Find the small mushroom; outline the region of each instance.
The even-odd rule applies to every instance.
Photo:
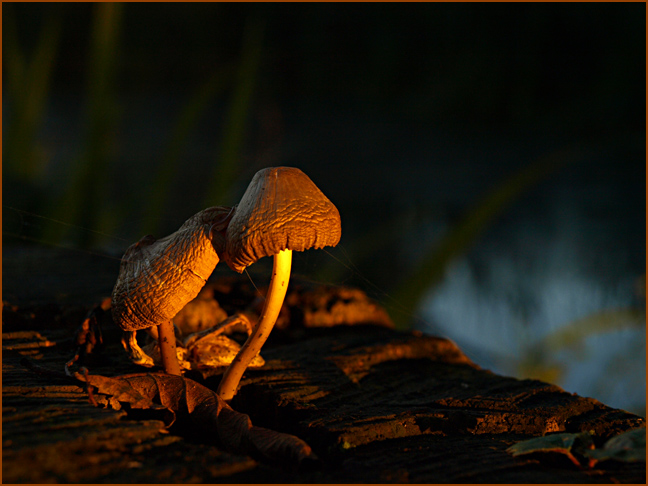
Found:
[[[233,208],[213,207],[199,212],[190,218],[173,234],[158,240],[148,235],[129,247],[123,256],[117,281],[112,294],[112,309],[113,319],[125,333],[122,342],[134,362],[152,367],[154,361],[137,345],[136,330],[147,329],[158,338],[165,373],[177,375],[181,374],[176,354],[174,328],[171,320],[183,306],[196,297],[219,261],[219,254],[224,251],[224,232],[233,213]]]
[[[341,236],[341,224],[339,212],[333,204],[300,169],[288,167],[265,168],[256,173],[244,194],[226,230],[224,259],[230,268],[240,273],[248,266],[264,256],[274,256],[273,272],[265,302],[258,324],[225,373],[218,388],[218,394],[225,400],[229,400],[235,395],[239,381],[248,365],[260,351],[270,333],[280,311],[287,289],[291,270],[292,252],[337,245]]]

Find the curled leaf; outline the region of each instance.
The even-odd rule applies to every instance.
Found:
[[[222,446],[234,453],[246,454],[258,460],[265,462],[296,466],[317,460],[316,456],[305,442],[295,436],[274,431],[253,425],[249,417],[234,410],[212,390],[188,378],[164,374],[145,373],[125,375],[113,378],[76,373],[74,377],[96,388],[96,393],[107,395],[120,402],[129,404],[133,408],[165,408],[176,414],[187,414],[191,420],[209,439],[218,441]]]
[[[536,453],[545,453],[550,452],[563,454],[576,465],[580,467],[581,464],[572,452],[582,453],[582,451],[593,448],[593,443],[592,436],[585,431],[580,433],[564,433],[552,434],[519,442],[508,448],[507,451],[514,456]]]
[[[602,448],[593,450],[586,451],[584,455],[595,461],[613,460],[625,462],[646,462],[646,428],[640,428],[627,431],[608,440]]]
[[[116,378],[106,377],[99,375],[93,375],[83,374],[76,372],[73,376],[79,380],[86,382],[89,387],[95,387],[99,393],[110,396],[112,403],[128,403],[132,409],[152,409],[167,408],[155,403],[150,398],[142,394],[127,381]]]
[[[184,337],[179,332],[176,336],[183,339],[177,343],[176,352],[180,367],[187,370],[191,369],[200,372],[204,378],[222,371],[230,365],[242,347],[237,342],[225,335],[226,332],[241,331],[247,332],[248,336],[252,333],[253,326],[248,317],[241,313],[237,313],[212,326]],[[162,365],[159,345],[157,341],[152,340],[142,348],[144,355],[151,360],[149,366]],[[265,361],[258,353],[250,363],[249,367],[264,367]],[[143,364],[141,361],[136,364]]]

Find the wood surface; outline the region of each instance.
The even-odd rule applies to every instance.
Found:
[[[166,429],[162,411],[95,408],[83,388],[60,374],[74,350],[72,338],[87,311],[109,293],[117,275],[119,262],[87,254],[40,248],[21,248],[3,253],[3,482],[10,483],[77,482],[88,483],[180,483],[199,482],[255,483],[390,483],[434,483],[443,482],[480,483],[645,483],[645,463],[601,462],[591,469],[579,468],[560,455],[512,457],[505,449],[518,441],[554,432],[593,431],[597,445],[624,431],[645,425],[643,418],[567,392],[551,384],[496,375],[471,362],[454,344],[446,339],[390,329],[381,313],[369,313],[366,321],[358,317],[359,309],[366,313],[367,303],[340,296],[338,289],[318,289],[294,282],[282,326],[274,330],[262,353],[267,366],[247,371],[231,407],[250,416],[253,424],[296,435],[310,444],[322,462],[315,466],[298,470],[266,464],[224,451],[216,441],[181,423]],[[93,374],[114,376],[143,370],[130,363],[119,342],[121,331],[105,320],[102,324],[105,349],[88,357],[85,363]],[[228,313],[254,307],[255,293],[247,278],[227,278],[210,283],[211,294]],[[304,316],[312,314],[316,299],[330,293],[325,309],[337,308],[335,323],[345,314],[354,325],[309,326]],[[26,358],[59,375],[46,376],[29,371],[21,362]],[[189,375],[215,390],[221,374],[204,378],[194,371]]]

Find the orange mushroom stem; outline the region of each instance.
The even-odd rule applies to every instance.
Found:
[[[251,362],[257,355],[265,343],[279,315],[287,290],[291,272],[292,250],[285,249],[274,256],[272,277],[258,324],[230,365],[223,376],[217,392],[219,396],[225,400],[231,400],[235,394],[243,374]]]
[[[341,235],[340,215],[336,207],[300,169],[289,167],[265,168],[255,174],[244,194],[227,228],[223,258],[230,268],[240,273],[248,266],[264,256],[274,256],[273,273],[259,323],[225,373],[219,386],[218,395],[229,401],[236,393],[238,385],[249,363],[259,352],[266,341],[279,314],[286,294],[291,270],[292,252],[337,245]]]
[[[176,345],[176,341],[173,323],[170,319],[158,325],[158,342],[160,350],[160,354],[163,367],[167,374],[181,376],[181,371],[177,356]]]

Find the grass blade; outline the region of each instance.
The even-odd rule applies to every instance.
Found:
[[[241,60],[234,89],[221,139],[221,146],[215,170],[212,175],[203,205],[205,207],[231,204],[227,192],[237,175],[251,103],[255,88],[260,64],[264,30],[264,23],[255,16],[248,20],[244,30]]]
[[[449,232],[422,260],[414,271],[392,294],[394,300],[402,311],[393,316],[397,328],[406,328],[420,300],[429,289],[440,283],[449,264],[457,257],[466,253],[488,227],[493,224],[497,217],[501,214],[532,187],[578,156],[582,155],[580,151],[573,149],[566,149],[548,155],[525,167],[500,183],[483,197]]]

